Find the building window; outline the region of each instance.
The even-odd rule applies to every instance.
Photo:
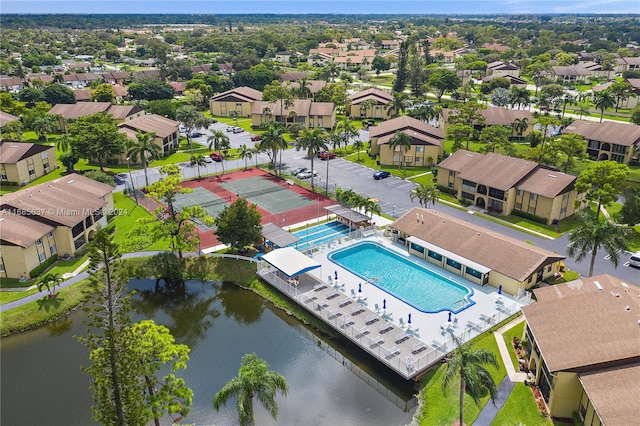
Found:
[[[523,190],[517,190],[516,194],[518,195],[516,196],[523,196],[524,192]]]
[[[504,191],[493,188],[490,188],[489,191],[489,196],[496,199],[503,200],[505,199],[505,193]]]
[[[74,246],[75,250],[77,250],[85,244],[86,242],[84,235],[83,235],[74,241]]]
[[[56,254],[57,250],[55,244],[54,244],[50,246],[50,251],[51,255],[52,255]]]
[[[532,281],[533,276],[529,276],[528,281],[526,282],[531,283]]]
[[[84,230],[83,221],[81,221],[72,228],[72,235],[74,238],[81,234]]]
[[[43,253],[39,253],[38,258],[39,256],[39,262],[41,263],[45,261],[46,259],[46,255]]]
[[[42,246],[42,239],[38,239],[36,242],[37,246]]]
[[[441,255],[438,253],[431,250],[429,250],[428,253],[428,257],[430,257],[436,260],[441,261],[442,261],[442,255]]]
[[[473,201],[475,198],[474,194],[471,194],[467,192],[462,191],[461,194],[462,198],[464,198]]]
[[[426,147],[423,146],[416,146],[416,153],[422,153],[424,152],[424,148]]]
[[[29,170],[29,176],[34,176],[35,174],[35,170]]]
[[[552,267],[550,264],[547,268],[547,272],[551,272],[552,268]]]
[[[476,278],[481,279],[482,275],[479,271],[476,271],[476,270],[469,267],[466,267],[465,269],[467,274],[468,274]]]
[[[425,248],[421,246],[414,243],[410,243],[410,247],[411,249],[420,253],[424,253]]]
[[[8,178],[6,174],[1,174],[0,177],[1,180],[6,181],[8,180]]]
[[[455,175],[455,171],[451,170],[449,172],[449,177],[454,177]]]
[[[451,259],[447,259],[446,262],[447,265],[459,270],[461,270],[461,265],[460,263],[455,261]]]
[[[54,232],[52,231],[51,231],[48,233],[48,237],[51,238],[55,237],[54,236]]]
[[[44,151],[41,153],[41,157],[43,160],[48,158],[48,152],[46,151]]]
[[[537,194],[532,194],[534,193],[530,194],[530,199],[533,200],[537,200]]]

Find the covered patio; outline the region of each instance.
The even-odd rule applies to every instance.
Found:
[[[262,234],[267,243],[271,245],[276,248],[283,248],[295,243],[301,239],[288,231],[272,223],[267,223],[262,226]]]

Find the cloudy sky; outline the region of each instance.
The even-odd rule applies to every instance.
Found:
[[[501,0],[479,0],[475,1],[457,0],[436,1],[416,0],[410,1],[332,0],[301,0],[289,1],[255,0],[81,0],[74,1],[41,0],[1,0],[0,13],[192,13],[213,14],[236,13],[320,13],[351,14],[363,13],[434,14],[497,14],[520,13],[546,13],[619,14],[640,13],[640,0]]]

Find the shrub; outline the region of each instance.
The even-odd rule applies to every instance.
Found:
[[[548,223],[548,219],[543,217],[542,217],[522,211],[518,210],[513,210],[511,215],[522,217],[524,218],[540,224],[547,225]]]
[[[45,270],[54,262],[58,259],[58,255],[54,253],[50,258],[46,259],[43,263],[33,269],[29,274],[31,278],[35,278],[39,275]]]
[[[440,192],[455,196],[457,195],[457,191],[451,188],[445,186],[439,185],[438,184],[438,188]]]

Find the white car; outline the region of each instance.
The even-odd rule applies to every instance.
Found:
[[[312,177],[313,175],[314,177],[318,175],[318,172],[316,171],[307,170],[298,174],[297,177],[301,179],[307,179]]]
[[[212,163],[215,161],[209,156],[205,156],[203,157],[206,163]]]
[[[629,259],[629,265],[633,267],[640,268],[640,251],[638,251],[631,255]]]

